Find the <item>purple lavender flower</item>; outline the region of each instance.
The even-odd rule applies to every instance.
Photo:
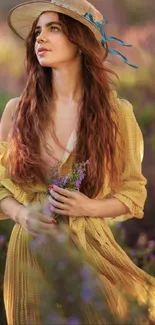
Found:
[[[155,253],[151,252],[148,256],[148,257],[150,261],[155,260]]]
[[[66,234],[64,233],[59,233],[57,236],[57,241],[61,244],[66,242],[68,238]]]
[[[89,162],[89,160],[86,160],[88,161],[82,163],[78,163],[74,164],[72,172],[72,174],[69,174],[64,177],[61,177],[59,174],[59,166],[55,167],[54,167],[52,180],[52,184],[55,185],[60,186],[58,187],[64,188],[66,187],[72,189],[78,189],[79,191],[82,182],[84,178],[86,170],[86,166]]]
[[[40,235],[35,238],[35,239],[30,242],[30,246],[33,250],[34,249],[40,246],[44,243],[46,243],[46,238],[44,234],[40,234]]]
[[[70,190],[80,190],[81,185],[86,173],[86,165],[90,164],[88,159],[86,162],[79,163],[75,163],[73,166],[72,173],[67,175],[64,177],[62,177],[59,173],[60,165],[54,166],[53,165],[52,175],[52,179],[51,184],[54,185],[55,185],[61,188],[66,188]],[[52,214],[53,218],[57,218],[59,216],[56,214]],[[50,185],[49,187],[49,193],[50,191]]]
[[[4,235],[0,235],[0,245],[1,245],[5,242],[6,238]]]
[[[69,173],[68,175],[67,175],[62,179],[61,184],[62,182],[62,186],[64,189],[70,177]]]
[[[75,183],[76,188],[79,190],[81,185],[81,180],[79,179],[77,179]]]
[[[61,179],[60,181],[59,178],[54,178],[53,177],[52,184],[60,187],[61,183]]]
[[[66,269],[67,265],[68,264],[64,261],[60,261],[58,264],[58,270],[62,271]]]
[[[122,222],[117,222],[116,225],[117,228],[121,228],[122,226]]]
[[[84,265],[83,265],[81,270],[80,273],[80,274],[84,280],[88,280],[86,279],[90,278],[91,274],[91,272],[89,268]]]
[[[89,158],[86,162],[86,164],[90,164],[90,160]]]
[[[151,248],[155,248],[155,240],[150,240],[148,243],[148,247]]]
[[[73,316],[69,318],[67,324],[68,325],[80,325],[81,323],[79,319],[77,317]]]
[[[54,312],[52,313],[47,315],[46,319],[46,323],[50,324],[59,325],[64,324],[64,320],[63,319],[60,315],[59,313]]]
[[[90,303],[92,301],[93,297],[93,293],[91,288],[85,283],[84,283],[82,287],[81,295],[84,302],[86,303]]]
[[[72,302],[75,301],[75,300],[74,296],[70,295],[67,297],[68,302]]]
[[[132,256],[136,255],[136,250],[135,249],[131,249],[130,252],[130,253]]]

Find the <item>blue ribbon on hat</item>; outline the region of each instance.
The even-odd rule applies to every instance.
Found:
[[[103,29],[104,26],[108,24],[108,21],[104,19],[100,21],[94,21],[93,17],[91,13],[87,12],[84,16],[84,17],[96,26],[99,30],[102,36],[102,39],[101,43],[105,49],[108,53],[121,56],[121,57],[125,63],[132,67],[137,69],[139,67],[133,64],[130,64],[125,56],[120,53],[120,52],[116,50],[112,50],[105,47],[105,44],[109,41],[117,41],[123,46],[127,47],[131,47],[132,45],[125,44],[124,41],[121,40],[115,37],[107,37],[104,30]]]

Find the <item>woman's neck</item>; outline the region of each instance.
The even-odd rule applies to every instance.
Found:
[[[82,91],[83,89],[82,66],[80,60],[78,63],[76,60],[76,63],[74,62],[60,68],[52,70],[52,78],[53,90],[54,100],[62,102],[68,104],[71,102],[77,102],[81,100],[83,93]]]

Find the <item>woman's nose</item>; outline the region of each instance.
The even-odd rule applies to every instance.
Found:
[[[45,33],[46,32],[41,32],[37,38],[36,39],[38,43],[45,42],[47,41],[47,37]]]

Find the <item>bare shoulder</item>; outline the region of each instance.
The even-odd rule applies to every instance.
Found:
[[[9,101],[6,105],[3,112],[1,119],[0,126],[0,140],[3,141],[7,141],[9,132],[11,127],[13,115],[17,105],[18,105],[20,98],[14,98],[10,100]]]
[[[18,96],[17,98],[13,98],[9,100],[4,109],[4,111],[2,117],[2,119],[4,115],[5,117],[6,113],[8,117],[10,115],[12,118],[13,114],[13,113],[16,107],[19,102],[20,98]]]

